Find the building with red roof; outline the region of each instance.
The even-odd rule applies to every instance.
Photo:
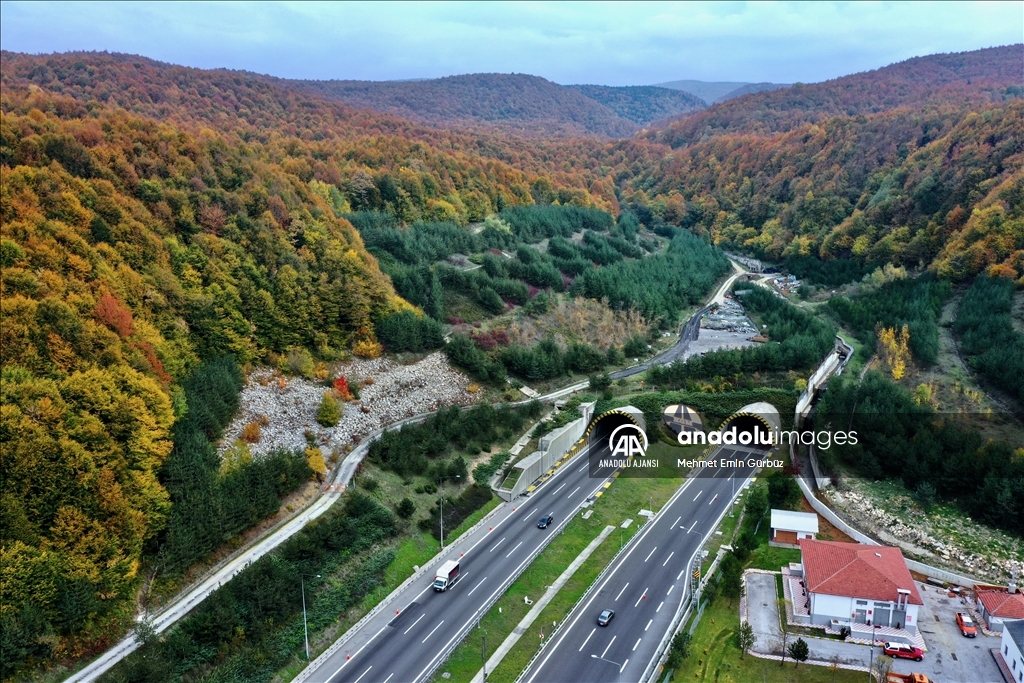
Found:
[[[991,631],[999,632],[1003,630],[1004,622],[1016,620],[1024,620],[1024,594],[1002,590],[977,590],[975,594],[977,607],[984,617]]]
[[[912,633],[917,632],[918,610],[923,602],[899,549],[894,547],[802,539],[799,543],[802,555],[802,571],[804,584],[809,600],[810,623],[824,625],[834,622],[841,624],[861,624],[904,629]]]

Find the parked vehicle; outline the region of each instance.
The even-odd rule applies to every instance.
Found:
[[[977,636],[977,629],[970,615],[963,612],[956,612],[956,622],[963,636],[973,638]]]
[[[599,626],[607,626],[615,615],[614,610],[606,609],[600,613],[597,622]]]
[[[438,592],[444,592],[455,584],[460,577],[460,565],[458,561],[447,561],[438,568],[433,585],[434,590]]]
[[[553,513],[550,513],[540,518],[537,525],[538,528],[543,529],[547,528],[553,521]]]
[[[899,674],[891,671],[888,675],[888,683],[932,683],[926,675],[921,673]]]
[[[912,659],[916,661],[922,661],[923,657],[923,651],[919,648],[907,644],[892,642],[885,642],[883,648],[885,655],[896,658]]]

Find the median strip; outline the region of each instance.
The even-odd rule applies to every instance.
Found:
[[[535,603],[527,614],[487,661],[485,667],[474,676],[473,683],[484,683],[484,670],[493,671],[546,607],[565,584],[606,538],[615,530],[615,526],[606,526],[601,532],[577,557]]]

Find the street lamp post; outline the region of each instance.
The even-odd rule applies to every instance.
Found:
[[[304,594],[304,579],[308,576],[319,578],[322,576],[318,574],[316,575],[302,574],[300,576],[300,581],[302,596],[304,633],[306,660],[309,661],[310,656],[309,653],[308,630],[306,606]]]
[[[623,666],[622,664],[606,659],[595,654],[591,654],[591,657],[598,660],[611,664],[615,666],[617,670],[617,681],[621,681],[621,673]]]

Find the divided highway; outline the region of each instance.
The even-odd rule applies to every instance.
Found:
[[[640,680],[667,632],[689,589],[692,560],[701,544],[715,528],[756,468],[744,467],[697,471],[632,541],[627,552],[620,556],[604,579],[568,618],[567,624],[554,638],[522,679],[526,683],[595,683]],[[738,446],[719,447],[708,458],[714,460],[760,458],[766,451]],[[608,626],[597,625],[598,615],[608,608],[616,613]]]
[[[337,683],[413,683],[426,680],[487,610],[562,527],[578,512],[581,505],[599,490],[614,470],[610,468],[600,471],[599,478],[590,477],[587,450],[564,465],[530,497],[504,504],[488,525],[460,539],[443,554],[441,560],[460,560],[462,576],[454,587],[443,593],[433,591],[434,572],[430,571],[412,583],[390,603],[389,608],[368,621],[337,650],[317,660],[295,680]],[[538,518],[550,513],[554,518],[553,525],[543,530],[537,527]]]

